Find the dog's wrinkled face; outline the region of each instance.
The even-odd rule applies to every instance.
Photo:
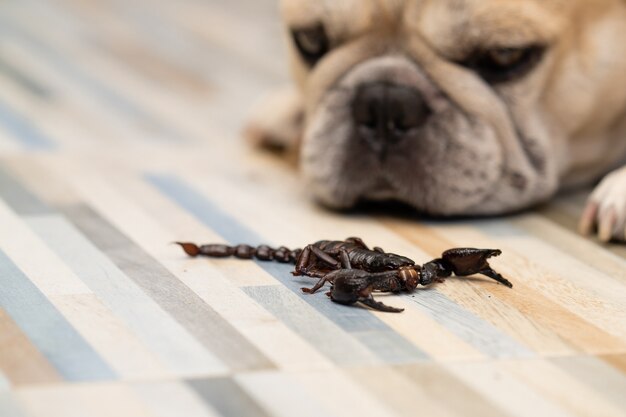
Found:
[[[611,91],[601,80],[615,77],[597,64],[608,51],[597,44],[616,34],[623,20],[609,21],[614,0],[283,0],[283,12],[291,37],[292,67],[305,101],[306,120],[301,159],[304,176],[315,195],[328,206],[346,208],[361,200],[391,199],[405,202],[423,211],[440,215],[501,213],[527,206],[552,196],[565,172],[576,168],[569,154],[573,137],[593,117],[598,117],[597,103]]]

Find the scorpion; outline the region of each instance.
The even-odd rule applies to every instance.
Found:
[[[388,253],[379,247],[369,248],[360,238],[352,237],[342,241],[321,240],[302,249],[291,250],[283,246],[277,249],[264,245],[254,247],[246,244],[233,246],[222,244],[197,245],[192,243],[177,242],[189,256],[228,257],[232,256],[241,259],[254,259],[295,264],[293,275],[320,278],[312,288],[302,288],[303,292],[313,294],[328,282],[332,284],[331,290],[327,293],[333,301],[343,304],[352,304],[359,302],[378,311],[399,312],[404,310],[388,306],[375,300],[372,295],[373,291],[386,292],[411,292],[419,285],[427,286],[452,275],[463,276],[482,274],[510,288],[513,284],[489,266],[488,259],[501,254],[499,249],[456,248],[445,251],[440,258],[434,259],[420,266],[409,258],[392,253]]]

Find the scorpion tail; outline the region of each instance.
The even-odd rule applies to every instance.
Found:
[[[201,256],[216,258],[220,258],[233,257],[246,260],[255,258],[262,261],[273,261],[283,263],[294,263],[302,250],[299,249],[291,250],[285,247],[274,249],[266,245],[260,245],[256,247],[244,244],[234,246],[230,246],[225,244],[209,244],[197,245],[193,243],[183,242],[172,242],[181,246],[187,255],[192,257]]]

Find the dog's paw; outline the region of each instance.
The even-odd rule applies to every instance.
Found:
[[[607,242],[613,240],[626,241],[626,166],[611,173],[604,178],[591,195],[588,201],[580,222],[580,232],[584,234],[590,234],[596,231],[600,240]]]
[[[254,110],[244,131],[244,136],[251,145],[278,151],[289,151],[298,147],[303,127],[303,108],[299,94],[293,86],[275,92],[264,98]]]

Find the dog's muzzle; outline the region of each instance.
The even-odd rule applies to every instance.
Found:
[[[425,124],[430,114],[431,110],[420,93],[416,89],[387,82],[371,82],[361,85],[358,89],[352,103],[352,116],[358,138],[366,143],[371,150],[378,155],[381,160],[385,158],[389,149],[410,137],[421,127]]]

